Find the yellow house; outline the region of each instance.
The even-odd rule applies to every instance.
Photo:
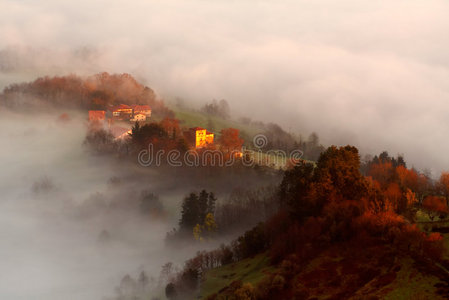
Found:
[[[193,127],[195,128],[190,128],[185,134],[187,140],[190,144],[196,148],[202,148],[208,145],[209,144],[213,144],[214,140],[214,134],[201,127]]]

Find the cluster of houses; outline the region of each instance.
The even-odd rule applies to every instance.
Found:
[[[143,122],[150,118],[152,111],[149,105],[131,105],[122,104],[110,107],[107,111],[101,110],[89,110],[89,122],[102,122],[107,120],[111,120],[128,121],[134,122],[138,121]]]
[[[144,122],[148,120],[151,116],[152,111],[149,105],[133,105],[119,104],[121,105],[112,106],[106,110],[89,110],[88,115],[88,119],[90,123],[107,124],[109,129],[109,132],[113,135],[115,140],[121,140],[127,138],[131,132],[129,126],[125,127],[116,125],[113,125],[115,121],[134,122]]]
[[[88,114],[88,120],[92,123],[101,123],[105,124],[107,122],[109,128],[109,132],[113,135],[116,140],[122,140],[128,137],[131,132],[131,129],[122,126],[114,125],[114,121],[145,122],[151,117],[152,109],[147,105],[131,105],[121,104],[116,106],[110,107],[107,111],[103,110],[90,110]],[[214,143],[214,133],[210,132],[203,128],[199,127],[193,127],[183,133],[187,142],[192,148],[199,149],[206,147]]]

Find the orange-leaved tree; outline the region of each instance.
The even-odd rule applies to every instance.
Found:
[[[239,134],[240,134],[239,130],[234,128],[229,128],[221,130],[221,134],[219,139],[220,147],[221,150],[226,153],[230,153],[234,151],[241,151],[242,146],[244,141],[240,138]]]
[[[436,196],[429,196],[424,199],[422,207],[424,208],[428,215],[431,220],[433,220],[436,215],[444,215],[448,213],[448,207],[444,200],[444,199],[441,198]]]

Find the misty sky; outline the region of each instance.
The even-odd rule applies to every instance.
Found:
[[[178,96],[198,104],[217,98],[228,99],[236,115],[248,115],[255,119],[279,122],[292,132],[306,134],[317,130],[324,143],[353,143],[366,152],[378,152],[386,148],[391,154],[404,153],[410,163],[420,168],[429,167],[436,172],[449,168],[449,141],[445,138],[449,128],[449,17],[449,1],[363,1],[359,0],[319,1],[231,1],[227,0],[143,1],[17,1],[1,0],[0,8],[0,87],[16,81],[30,80],[39,75],[76,73],[89,74],[100,71],[129,72],[156,90],[158,94],[167,99]]]

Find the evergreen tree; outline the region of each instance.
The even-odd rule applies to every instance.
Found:
[[[198,197],[195,193],[191,193],[190,195],[185,198],[184,199],[182,205],[181,219],[179,222],[180,229],[183,230],[191,231],[194,226],[199,223],[198,220],[199,220],[198,215],[199,217]]]
[[[215,196],[213,192],[209,193],[208,202],[208,207],[207,212],[212,214],[212,216],[215,212],[215,206],[217,198]]]
[[[199,195],[198,201],[199,213],[198,218],[198,222],[196,223],[202,223],[205,218],[208,211],[208,204],[209,194],[204,190],[202,190]]]
[[[149,283],[149,279],[148,277],[144,271],[142,271],[139,276],[138,282],[143,293],[145,291]]]
[[[215,209],[216,198],[213,193],[209,193],[205,190],[203,190],[198,194],[192,193],[188,196],[184,198],[182,205],[181,218],[179,222],[180,230],[186,232],[191,232],[198,225],[202,227],[209,213],[213,217]]]
[[[167,299],[173,300],[171,299],[176,299],[178,295],[175,285],[172,283],[168,283],[165,289],[165,292]]]

